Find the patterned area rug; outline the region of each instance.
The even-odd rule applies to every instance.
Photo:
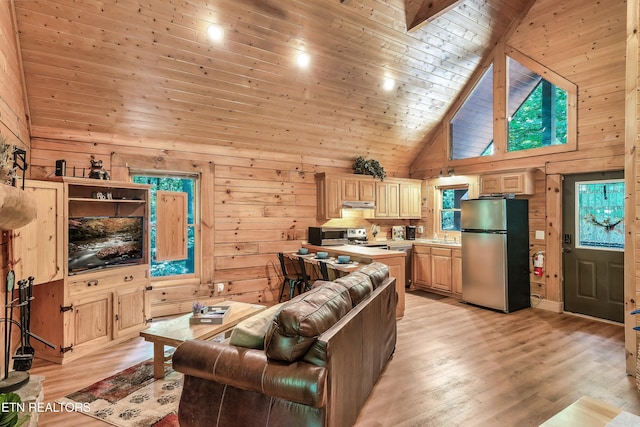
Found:
[[[58,401],[64,404],[75,404],[76,408],[83,408],[79,412],[102,420],[116,426],[129,427],[171,427],[178,426],[177,411],[182,388],[182,375],[165,366],[165,377],[160,380],[153,380],[153,361],[148,360],[118,373],[81,390],[70,394]]]

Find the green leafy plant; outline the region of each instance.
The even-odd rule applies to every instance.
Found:
[[[0,134],[0,183],[10,183],[11,176],[13,171],[13,146],[7,143],[7,138]]]
[[[384,169],[377,160],[371,159],[368,160],[361,156],[358,156],[355,160],[352,166],[355,174],[360,174],[369,175],[384,181],[386,174]]]
[[[20,396],[15,393],[2,393],[0,396],[0,406],[3,409],[0,413],[0,427],[18,427],[28,420],[29,416],[19,418],[19,412],[18,410],[22,402]]]

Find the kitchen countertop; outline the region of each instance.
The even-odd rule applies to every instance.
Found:
[[[406,252],[393,250],[388,250],[383,248],[373,247],[368,247],[364,245],[346,245],[324,246],[317,246],[306,244],[302,245],[314,252],[323,251],[333,253],[370,258],[378,260],[381,259],[402,256],[406,256]]]
[[[459,241],[454,243],[455,242],[449,241],[445,242],[440,240],[435,241],[431,239],[417,239],[413,241],[415,245],[416,244],[432,246],[439,246],[451,248],[459,248],[461,247],[461,243]]]
[[[441,240],[425,239],[419,239],[412,240],[376,240],[368,241],[366,245],[361,245],[364,247],[368,247],[381,245],[396,246],[404,246],[416,244],[425,245],[435,246],[454,247],[459,247],[461,246],[460,242],[454,242],[450,240],[445,243],[445,242]]]

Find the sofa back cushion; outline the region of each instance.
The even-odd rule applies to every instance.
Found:
[[[259,349],[263,349],[265,336],[275,314],[285,303],[279,303],[264,310],[238,323],[233,329],[231,334],[229,344],[248,348]]]
[[[354,307],[358,304],[372,292],[373,286],[369,276],[358,271],[356,271],[346,276],[338,278],[335,281],[348,289]]]
[[[270,359],[292,362],[301,358],[316,340],[318,336],[327,330],[346,314],[351,309],[352,304],[349,292],[344,286],[333,282],[328,283],[297,296],[283,305],[274,317],[265,337],[265,355]]]
[[[368,264],[357,270],[357,272],[367,275],[370,279],[372,283],[374,289],[378,288],[389,276],[389,270],[387,265],[379,262],[373,262]]]

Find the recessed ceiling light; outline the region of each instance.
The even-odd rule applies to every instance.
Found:
[[[395,86],[395,80],[389,77],[385,77],[383,84],[383,89],[386,91],[391,91]]]
[[[297,64],[301,67],[306,67],[309,65],[311,58],[309,54],[305,52],[300,52],[297,57]]]
[[[222,40],[224,36],[224,29],[220,26],[216,24],[212,24],[208,26],[207,30],[207,34],[210,39],[217,42]]]

